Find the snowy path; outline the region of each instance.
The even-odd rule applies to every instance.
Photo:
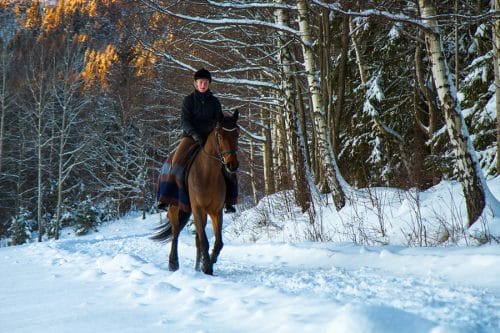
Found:
[[[194,271],[194,241],[188,230],[183,232],[179,249],[181,269],[174,273],[168,271],[166,262],[169,246],[151,242],[147,238],[156,218],[145,221],[131,219],[103,226],[99,233],[52,242],[0,249],[0,325],[2,332],[264,332],[500,332],[500,246],[490,246],[479,248],[419,248],[385,247],[369,248],[347,244],[317,243],[286,244],[280,243],[239,244],[227,242],[215,267],[215,277],[209,277]]]

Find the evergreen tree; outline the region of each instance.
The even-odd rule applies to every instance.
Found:
[[[98,215],[94,206],[89,196],[84,200],[80,203],[77,209],[75,220],[75,230],[77,235],[83,235],[91,230],[95,230],[97,223]]]
[[[8,230],[12,245],[19,245],[25,243],[31,239],[31,228],[33,224],[30,214],[28,210],[24,208],[20,208],[18,214],[12,218],[10,226]]]

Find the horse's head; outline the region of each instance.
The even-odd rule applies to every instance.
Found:
[[[224,116],[219,119],[217,124],[216,131],[216,135],[222,161],[225,167],[228,172],[234,172],[238,169],[239,165],[237,157],[238,144],[239,132],[239,127],[237,123],[239,113],[237,109],[232,116]]]

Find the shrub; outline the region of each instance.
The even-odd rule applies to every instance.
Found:
[[[29,211],[24,208],[20,208],[18,214],[12,218],[10,226],[8,229],[9,235],[11,239],[11,245],[19,245],[25,243],[31,239],[31,231],[34,224],[33,220],[31,219],[31,215]]]
[[[88,196],[86,199],[80,202],[77,208],[75,219],[75,231],[77,235],[82,235],[86,234],[89,230],[95,230],[98,222],[98,215],[96,209],[93,204],[90,198]]]

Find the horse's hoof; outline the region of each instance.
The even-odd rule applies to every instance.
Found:
[[[179,269],[179,265],[180,264],[176,263],[169,262],[169,271],[173,272],[178,270]]]
[[[213,275],[213,268],[212,266],[206,267],[204,267],[206,266],[202,267],[203,274],[204,273],[208,275]]]

